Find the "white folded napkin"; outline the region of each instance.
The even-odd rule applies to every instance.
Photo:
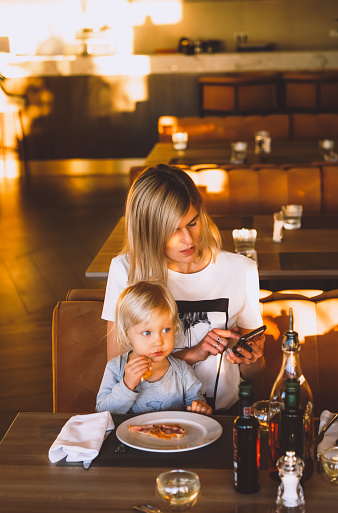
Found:
[[[67,462],[77,462],[82,461],[85,468],[89,467],[91,463],[98,455],[105,437],[106,433],[114,429],[114,423],[110,413],[108,411],[98,413],[83,415],[77,415],[70,418],[63,427],[56,439],[53,443],[49,450],[49,458],[52,463],[59,461],[65,457]]]
[[[334,446],[335,442],[338,438],[338,418],[328,429],[325,433],[324,438],[318,446],[317,451],[317,457],[320,457],[321,452]],[[321,413],[320,418],[319,429],[318,433],[320,433],[321,429],[324,427],[334,414],[327,410],[325,410]]]

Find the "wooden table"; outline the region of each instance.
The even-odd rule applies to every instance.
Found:
[[[192,165],[205,163],[209,164],[213,163],[219,165],[230,165],[230,155],[231,153],[230,142],[198,143],[189,143],[187,150],[174,151],[172,143],[156,143],[144,162],[146,166],[154,166],[159,163]],[[271,153],[266,155],[256,155],[254,152],[254,140],[248,142],[248,148],[246,166],[257,164],[273,164],[277,165],[292,164],[296,167],[298,165],[309,165],[313,162],[323,160],[318,145],[312,141],[282,141],[272,140]]]
[[[162,471],[175,468],[192,469],[198,473],[201,481],[202,495],[193,512],[198,513],[209,511],[213,513],[271,513],[275,504],[277,483],[270,479],[266,470],[261,470],[261,488],[259,492],[249,496],[237,494],[233,489],[232,458],[232,429],[233,417],[214,416],[222,424],[223,432],[221,438],[209,446],[192,451],[167,455],[160,453],[151,453],[129,448],[125,454],[117,454],[113,451],[119,443],[114,432],[105,440],[100,453],[87,471],[79,464],[68,464],[62,461],[53,465],[48,458],[48,449],[71,414],[37,413],[19,413],[0,445],[0,513],[68,513],[131,512],[134,504],[156,504],[154,490],[156,476]],[[327,482],[325,476],[315,471],[305,487],[306,513],[337,512],[338,489]],[[112,415],[116,426],[131,416],[125,415]],[[267,439],[265,435],[262,439],[262,456],[266,461]]]
[[[303,216],[301,230],[284,230],[283,243],[276,243],[272,242],[273,222],[272,216],[261,215],[259,216],[217,216],[213,217],[220,230],[224,249],[233,252],[234,248],[232,237],[232,229],[245,227],[257,229],[257,235],[256,248],[258,256],[258,268],[260,280],[282,280],[300,278],[305,280],[338,279],[338,215]],[[111,259],[121,251],[124,231],[124,219],[122,217],[86,271],[86,277],[96,280],[107,280]]]

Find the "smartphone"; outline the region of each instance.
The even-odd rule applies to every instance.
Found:
[[[232,351],[235,355],[241,357],[245,358],[242,354],[237,351],[238,348],[243,348],[248,351],[252,353],[252,349],[251,346],[247,343],[255,337],[260,335],[263,334],[266,329],[265,325],[262,326],[252,331],[240,337],[240,338],[235,344],[232,348],[227,348],[227,352],[228,352]]]

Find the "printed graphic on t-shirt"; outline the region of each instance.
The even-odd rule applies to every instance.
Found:
[[[146,402],[146,406],[150,408],[154,411],[161,411],[163,403],[162,401],[151,401],[147,403]]]
[[[184,341],[181,339],[179,346],[184,347],[190,347],[202,340],[207,333],[214,328],[227,329],[228,320],[229,298],[217,298],[219,299],[192,301],[176,301],[180,319],[182,324]]]

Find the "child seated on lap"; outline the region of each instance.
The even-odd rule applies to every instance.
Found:
[[[117,341],[120,347],[125,353],[111,360],[107,364],[97,397],[96,412],[107,411],[114,413],[143,413],[168,410],[185,410],[210,415],[212,410],[201,393],[201,384],[190,365],[170,355],[174,347],[175,334],[179,331],[180,325],[175,301],[165,286],[156,282],[140,281],[128,287],[122,292],[117,303],[115,328]]]

